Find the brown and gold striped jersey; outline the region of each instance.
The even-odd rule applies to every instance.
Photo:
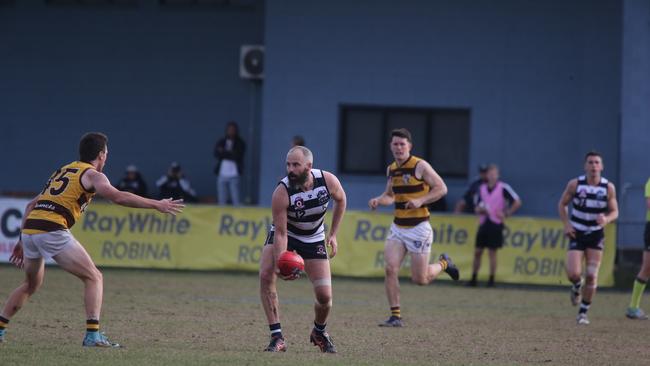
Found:
[[[26,219],[23,232],[27,234],[33,234],[67,229],[71,228],[80,217],[85,208],[90,202],[95,193],[88,190],[81,184],[81,178],[88,169],[95,169],[93,165],[84,162],[76,161],[62,167],[53,173],[39,196],[35,206]]]
[[[405,205],[410,199],[419,198],[426,195],[430,190],[429,185],[422,180],[415,177],[415,170],[416,166],[422,159],[411,155],[403,164],[398,166],[397,162],[393,162],[388,168],[389,179],[391,179],[394,198],[395,214],[394,223],[401,227],[413,227],[429,219],[429,212],[426,206],[415,209],[406,209]]]

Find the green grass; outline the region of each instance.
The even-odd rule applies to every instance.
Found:
[[[629,293],[609,291],[598,294],[590,311],[591,326],[577,327],[574,320],[576,309],[569,305],[568,291],[542,288],[471,288],[442,284],[420,287],[402,282],[402,311],[406,324],[405,328],[385,329],[377,326],[388,314],[382,281],[334,278],[334,306],[328,328],[339,351],[336,355],[323,355],[307,341],[313,318],[311,286],[307,280],[281,283],[279,288],[283,332],[287,338],[289,349],[285,354],[270,354],[261,352],[268,342],[268,328],[258,298],[257,276],[246,274],[121,270],[104,270],[105,291],[102,327],[109,337],[125,345],[124,349],[85,349],[80,346],[85,323],[82,301],[82,284],[74,277],[56,268],[48,268],[44,286],[12,321],[4,343],[0,345],[0,365],[45,365],[263,365],[272,364],[305,365],[355,364],[484,365],[640,365],[650,361],[650,349],[647,345],[650,322],[630,321],[623,316],[629,297]],[[23,279],[20,271],[8,266],[0,266],[0,302],[4,303],[7,295]]]

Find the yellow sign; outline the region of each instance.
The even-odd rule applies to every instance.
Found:
[[[498,251],[498,262],[496,278],[500,282],[556,285],[569,283],[565,273],[565,261],[569,242],[563,233],[563,226],[559,220],[531,218],[509,218],[504,233],[504,247]],[[357,212],[346,213],[345,224],[338,236],[340,254],[332,262],[333,273],[354,276],[383,276],[383,243],[390,230],[392,215]],[[471,275],[472,262],[475,249],[475,238],[478,225],[478,218],[473,216],[439,215],[432,215],[430,222],[434,233],[432,249],[432,258],[444,252],[449,254],[460,270],[462,279],[468,279]],[[614,225],[609,225],[606,229],[606,241],[602,265],[600,270],[599,285],[610,286],[614,285],[613,268],[616,247],[615,240],[616,234]],[[488,267],[487,251],[485,251],[478,279],[487,279]],[[401,274],[406,276],[410,273],[407,268],[403,268]],[[439,279],[447,279],[443,274]]]
[[[114,205],[96,203],[89,207],[73,229],[74,234],[100,266],[207,270],[236,270],[257,271],[262,248],[271,223],[270,208],[240,208],[209,206],[188,206],[180,216],[163,215],[151,210],[129,209]],[[567,284],[564,268],[568,243],[559,220],[528,218],[509,218],[506,224],[504,249],[499,250],[497,280],[501,282],[539,284]],[[391,214],[348,211],[338,234],[339,253],[331,262],[334,275],[369,277],[383,277],[383,247],[392,219]],[[443,252],[448,253],[460,268],[462,280],[470,276],[478,218],[469,216],[441,215],[430,218],[434,234],[432,254],[436,256]],[[613,286],[613,267],[615,248],[615,226],[609,225],[606,231],[606,245],[598,283],[604,286]],[[487,277],[487,254],[484,261],[479,278]],[[409,275],[407,259],[401,274]]]
[[[87,249],[98,265],[126,267],[213,270],[230,269],[257,270],[262,247],[271,221],[270,210],[254,208],[224,208],[213,206],[189,206],[178,216],[164,215],[152,210],[140,210],[105,204],[95,204],[87,209],[81,220],[74,226],[72,231],[77,238]]]

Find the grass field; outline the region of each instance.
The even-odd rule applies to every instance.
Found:
[[[406,327],[390,329],[376,327],[387,316],[387,308],[382,281],[334,279],[334,306],[329,328],[339,353],[335,355],[322,354],[307,341],[313,319],[311,286],[305,279],[280,285],[282,325],[289,347],[285,354],[270,354],[261,352],[268,342],[268,328],[258,300],[256,275],[238,274],[124,270],[105,270],[105,295],[102,327],[109,337],[125,345],[124,349],[85,349],[80,346],[84,329],[81,281],[56,268],[48,268],[44,286],[12,321],[0,350],[0,365],[208,365],[212,364],[255,365],[277,364],[298,365],[360,364],[483,365],[646,365],[650,362],[650,349],[647,345],[650,322],[630,321],[623,316],[629,293],[604,291],[598,294],[590,312],[591,326],[581,327],[574,325],[576,309],[570,306],[567,292],[554,289],[486,288],[467,288],[443,283],[422,288],[407,283],[402,285],[402,309]],[[22,279],[22,273],[10,266],[0,266],[0,300],[3,304],[7,295]]]

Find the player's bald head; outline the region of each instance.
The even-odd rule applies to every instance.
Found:
[[[307,148],[303,146],[295,146],[291,148],[287,154],[287,161],[291,158],[295,159],[297,158],[302,160],[306,163],[314,164],[313,163],[313,155],[311,151]]]

